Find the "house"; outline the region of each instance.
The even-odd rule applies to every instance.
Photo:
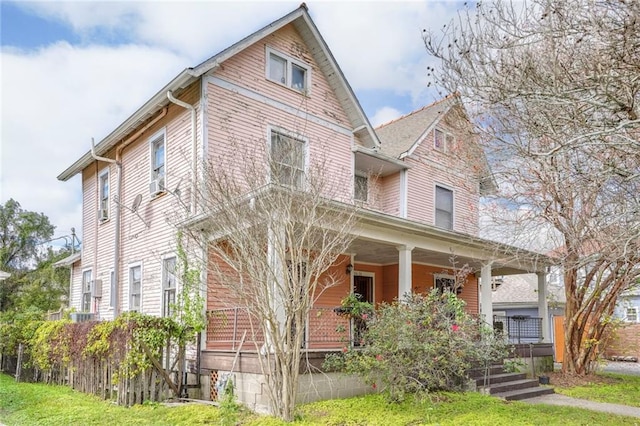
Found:
[[[556,361],[562,359],[564,309],[566,298],[557,268],[552,268],[547,277],[547,329],[543,330],[543,319],[539,314],[539,297],[537,281],[537,277],[533,274],[514,275],[501,277],[494,277],[492,301],[493,303],[494,327],[498,328],[505,332],[512,343],[535,343],[540,341],[544,333],[554,345],[554,352]]]
[[[153,315],[169,315],[180,284],[172,272],[176,263],[175,231],[165,220],[178,207],[193,219],[201,216],[196,195],[203,179],[200,164],[211,159],[234,168],[241,160],[229,144],[275,144],[286,139],[302,149],[284,159],[293,176],[303,175],[310,159],[321,151],[330,155],[325,172],[345,187],[351,202],[362,205],[357,238],[334,267],[343,271],[341,281],[317,300],[308,324],[306,346],[308,357],[320,360],[327,351],[339,350],[346,343],[335,331],[340,317],[315,313],[333,310],[344,296],[355,290],[373,303],[392,301],[406,293],[452,286],[452,262],[472,268],[459,295],[467,302],[467,310],[493,322],[491,276],[525,273],[537,273],[539,290],[545,293],[545,256],[481,239],[478,235],[478,204],[483,192],[492,190],[492,179],[472,135],[459,125],[465,110],[455,95],[374,129],[304,5],[252,34],[195,67],[185,69],[114,130],[58,176],[63,182],[80,173],[82,177],[83,207],[83,245],[80,259],[68,259],[72,267],[71,306],[98,319],[110,319],[124,311],[138,311]],[[237,398],[256,409],[265,408],[266,397],[260,393],[264,378],[254,359],[260,355],[254,345],[239,346],[246,324],[225,298],[225,291],[209,276],[204,276],[208,286],[206,295],[209,324],[197,356],[204,387],[214,393],[217,377],[235,367]],[[308,400],[359,393],[366,389],[338,383],[345,378],[331,375],[332,385],[321,388],[307,374],[302,379],[300,400]],[[541,312],[546,312],[546,303],[540,303]]]

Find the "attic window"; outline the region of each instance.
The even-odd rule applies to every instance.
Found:
[[[303,63],[271,49],[267,47],[267,67],[266,74],[268,79],[281,84],[298,91],[308,94],[310,75],[310,67]]]
[[[434,129],[434,148],[441,151],[446,152],[452,148],[454,142],[454,138],[452,134],[443,131],[439,129]]]

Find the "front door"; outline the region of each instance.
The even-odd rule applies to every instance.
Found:
[[[361,296],[360,300],[364,302],[374,303],[373,292],[373,277],[369,276],[356,275],[354,278],[354,293],[358,294]]]

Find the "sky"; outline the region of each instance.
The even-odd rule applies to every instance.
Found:
[[[79,175],[65,183],[55,178],[89,150],[92,136],[97,144],[182,70],[196,65],[298,7],[301,2],[245,1],[226,2],[214,1],[63,1],[15,2],[0,0],[0,204],[12,198],[26,210],[44,213],[56,227],[55,237],[69,235],[72,227],[81,235],[82,196]],[[436,32],[452,19],[464,2],[423,0],[382,2],[306,1],[310,13],[374,127],[433,102],[438,95],[427,87],[427,68],[434,61],[427,55],[422,38],[423,30]]]

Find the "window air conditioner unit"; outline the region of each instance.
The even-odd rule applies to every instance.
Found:
[[[163,177],[152,180],[149,186],[149,190],[151,197],[155,196],[164,191],[164,179]]]
[[[99,209],[98,212],[98,220],[100,221],[104,221],[108,219],[108,213],[107,209]]]
[[[75,323],[90,321],[94,320],[94,314],[92,313],[76,312],[72,313],[71,314],[71,321]]]
[[[98,298],[102,297],[102,280],[91,280],[90,283],[91,297],[94,298]]]

